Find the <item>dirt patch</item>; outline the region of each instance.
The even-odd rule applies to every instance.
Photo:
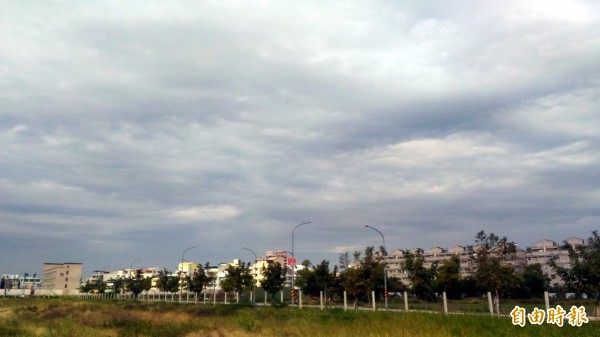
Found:
[[[9,317],[13,315],[13,311],[10,309],[4,308],[0,308],[0,318],[5,318]]]

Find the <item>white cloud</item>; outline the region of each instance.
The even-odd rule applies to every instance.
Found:
[[[181,219],[190,220],[206,221],[211,220],[222,220],[237,217],[242,214],[241,210],[233,206],[227,205],[210,205],[208,206],[204,206],[185,208],[177,209],[172,211],[171,214],[172,217]]]

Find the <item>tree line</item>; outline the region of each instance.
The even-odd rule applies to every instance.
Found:
[[[388,292],[393,294],[406,291],[425,301],[437,301],[444,291],[449,299],[480,296],[486,292],[492,292],[497,307],[501,298],[519,298],[542,297],[544,292],[549,289],[549,278],[543,273],[541,264],[527,265],[523,271],[517,271],[511,261],[515,259],[516,244],[504,237],[482,231],[476,234],[472,253],[469,257],[473,269],[468,277],[461,276],[461,261],[457,255],[438,263],[434,262],[428,267],[421,252],[404,251],[404,261],[401,267],[410,285],[394,277],[387,278]],[[304,268],[297,271],[295,283],[308,296],[318,296],[322,290],[328,298],[342,297],[345,290],[355,302],[370,301],[370,292],[374,290],[380,299],[384,296],[385,249],[382,245],[377,252],[373,246],[365,248],[364,252],[356,251],[351,255],[347,252],[339,255],[339,264],[330,269],[330,261],[324,260],[314,266],[308,259],[302,262]],[[565,283],[564,287],[555,291],[570,291],[598,299],[600,288],[600,237],[595,230],[585,245],[573,247],[565,242],[564,248],[568,250],[571,268],[560,267],[555,261],[548,262]],[[155,286],[162,292],[177,292],[183,290],[198,294],[214,285],[216,276],[207,271],[210,264],[206,263],[191,275],[174,275],[166,269],[160,270]],[[223,291],[241,293],[252,289],[256,281],[249,263],[242,263],[238,266],[230,265],[220,285]],[[284,287],[287,271],[280,263],[271,263],[263,271],[260,286],[272,297]],[[141,270],[136,270],[133,275],[113,280],[112,292],[118,292],[126,289],[136,296],[151,288],[151,280],[142,276]],[[81,291],[105,292],[106,282],[96,281],[83,284]]]

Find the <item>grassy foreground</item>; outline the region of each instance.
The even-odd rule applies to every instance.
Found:
[[[401,336],[496,336],[600,336],[600,323],[591,322],[579,327],[572,327],[565,322],[565,326],[561,327],[549,324],[518,326],[513,326],[509,318],[494,318],[486,316],[448,315],[417,313],[376,312],[285,308],[255,308],[231,305],[211,306],[157,302],[53,299],[0,299],[0,336],[179,336],[188,337],[211,336]]]

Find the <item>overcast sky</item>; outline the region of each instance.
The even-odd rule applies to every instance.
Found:
[[[367,223],[384,233],[388,250],[472,244],[477,231],[493,232],[526,247],[543,238],[560,242],[571,236],[587,238],[600,224],[600,3],[594,0],[480,1],[302,1],[0,1],[0,273],[39,273],[43,262],[83,262],[86,275],[97,269],[160,266],[173,270],[187,247],[186,260],[216,263],[254,257],[243,246],[263,255],[266,250],[291,250],[291,230],[301,222],[312,221],[295,232],[296,257],[317,263],[325,259],[337,265],[339,253],[382,244],[380,235],[363,226]]]

